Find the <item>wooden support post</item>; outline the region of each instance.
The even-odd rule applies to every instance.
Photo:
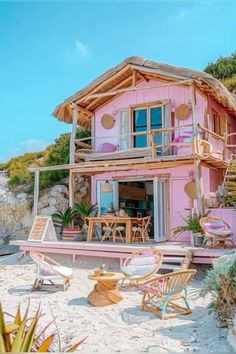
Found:
[[[70,169],[69,174],[69,205],[72,209],[74,205],[74,191],[75,187],[74,185],[75,183],[74,178],[74,174]]]
[[[204,200],[203,191],[203,187],[201,169],[201,163],[200,159],[195,159],[194,163],[195,171],[195,182],[196,188],[197,204],[198,212],[200,215],[204,215],[205,213]]]
[[[73,121],[72,124],[72,129],[70,139],[70,154],[69,159],[70,163],[74,163],[75,161],[75,144],[76,132],[77,126],[78,114],[78,110],[77,105],[73,103],[72,106],[72,111],[73,109],[72,116]]]
[[[193,154],[198,154],[200,149],[199,146],[199,131],[196,110],[196,91],[195,84],[193,81],[190,86],[190,99],[192,108],[192,112],[193,130]]]
[[[39,185],[40,171],[38,170],[35,171],[34,184],[34,198],[32,214],[35,218],[36,217],[38,212],[38,206],[39,190]]]

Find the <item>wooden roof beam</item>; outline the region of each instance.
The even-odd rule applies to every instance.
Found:
[[[136,72],[138,76],[144,80],[144,81],[149,82],[150,81],[149,78],[148,78],[142,73],[137,70]]]
[[[83,107],[77,104],[77,106],[78,110],[90,116],[93,116],[94,113],[86,108]]]
[[[112,96],[117,95],[117,94],[131,91],[135,91],[139,90],[150,89],[161,87],[170,86],[180,85],[183,84],[190,83],[194,80],[179,80],[181,81],[176,81],[162,84],[149,86],[140,86],[130,87],[118,89],[116,91],[116,89],[102,93],[97,93],[88,95],[85,99],[86,101],[91,99],[94,98],[98,98]]]
[[[130,81],[131,83],[132,77],[133,76],[131,76],[127,78],[115,86],[114,87],[113,89],[116,89],[114,90],[118,89],[129,82]],[[100,97],[96,99],[90,103],[89,104],[87,107],[87,109],[89,109],[97,103],[100,99]]]

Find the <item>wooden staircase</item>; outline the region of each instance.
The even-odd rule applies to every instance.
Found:
[[[226,171],[223,184],[226,189],[227,190],[229,199],[233,202],[236,202],[236,154],[232,154],[231,159],[229,163],[229,165]]]

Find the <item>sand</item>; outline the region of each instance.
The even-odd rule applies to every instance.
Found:
[[[5,258],[1,257],[0,264],[0,298],[7,312],[14,313],[17,305],[21,303],[22,309],[26,307],[29,297],[33,312],[40,302],[44,313],[42,320],[44,325],[52,320],[52,312],[55,317],[63,345],[87,337],[86,342],[80,347],[80,352],[89,353],[120,353],[195,352],[232,352],[232,348],[226,342],[227,333],[226,329],[219,328],[213,314],[209,309],[210,297],[203,298],[198,296],[204,272],[199,272],[198,276],[192,281],[189,290],[189,302],[193,312],[186,316],[179,316],[173,319],[163,321],[150,312],[141,311],[140,306],[142,292],[133,289],[122,292],[124,299],[117,304],[101,308],[92,307],[87,301],[87,296],[95,284],[87,278],[89,271],[102,263],[101,259],[87,258],[81,258],[73,265],[74,275],[71,287],[65,292],[61,291],[49,292],[30,292],[30,288],[35,278],[35,266],[28,257],[20,260],[17,259],[18,255]],[[118,264],[114,261],[105,261],[108,268],[119,270]],[[69,258],[64,257],[61,261],[65,265],[71,265]]]

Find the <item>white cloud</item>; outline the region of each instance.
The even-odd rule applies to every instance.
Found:
[[[90,55],[90,49],[88,45],[84,43],[80,40],[76,40],[71,48],[66,48],[65,51],[65,56],[69,63],[74,64],[76,64],[80,62],[82,58],[83,59],[88,58]]]
[[[79,54],[83,57],[87,57],[89,54],[89,47],[85,44],[78,40],[75,41],[75,46]]]
[[[179,23],[183,20],[189,15],[189,11],[185,9],[180,10],[177,14],[169,16],[167,16],[162,24],[164,26],[170,25],[174,25]]]

